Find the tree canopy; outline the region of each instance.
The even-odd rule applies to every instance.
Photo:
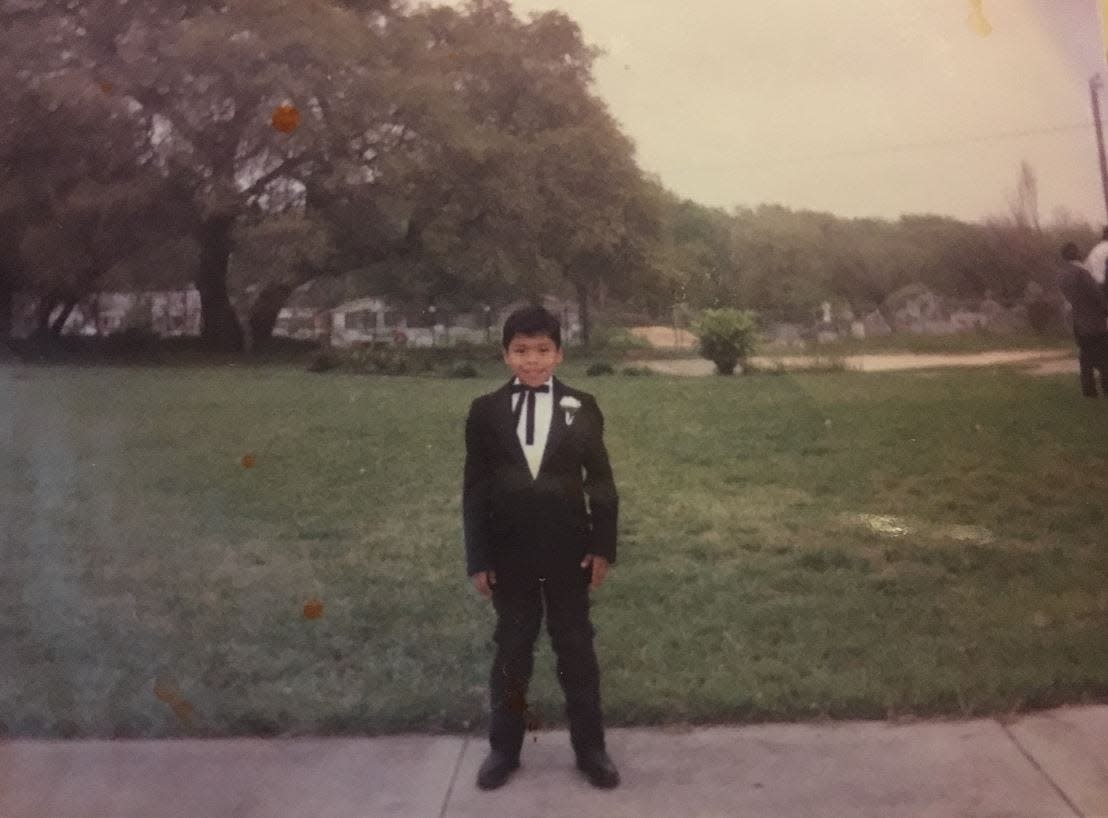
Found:
[[[361,267],[377,269],[381,284],[400,297],[493,301],[541,291],[566,278],[577,284],[614,275],[650,220],[625,221],[647,209],[632,202],[646,190],[630,144],[590,88],[594,50],[586,45],[576,24],[558,11],[519,20],[504,0],[474,0],[462,9],[323,0],[238,0],[224,4],[191,1],[170,8],[154,2],[67,4],[8,0],[4,44],[19,81],[6,89],[11,111],[30,108],[47,119],[34,142],[44,162],[82,189],[83,202],[102,202],[101,225],[127,225],[139,189],[181,205],[173,224],[199,248],[192,276],[203,301],[203,335],[217,347],[238,348],[247,333],[266,335],[284,297],[304,281]],[[116,260],[85,252],[77,212],[60,221],[45,206],[29,209],[18,241],[8,239],[3,249],[6,289],[25,288],[45,297],[52,289],[49,277],[68,276],[64,299],[106,281],[104,266]],[[61,207],[56,179],[15,179],[21,140],[11,134],[5,144],[4,202],[29,198]],[[264,234],[290,254],[282,264],[242,249],[233,283],[229,275],[239,241]],[[130,242],[107,241],[118,255],[138,252],[147,225],[134,224]],[[60,231],[72,239],[65,256],[44,254]],[[120,189],[91,195],[88,168],[99,167],[99,184]],[[77,255],[89,269],[77,277],[72,271]],[[92,136],[91,144],[74,144],[73,133]],[[237,315],[234,302],[263,314]],[[42,260],[29,276],[28,257]],[[296,249],[304,241],[318,250]]]

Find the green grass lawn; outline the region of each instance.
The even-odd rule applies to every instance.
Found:
[[[460,532],[461,427],[470,399],[500,381],[312,375],[289,367],[0,369],[0,734],[52,736],[285,734],[477,729],[483,723],[493,615],[464,578]],[[1108,701],[1108,403],[1082,400],[1075,377],[1034,378],[1003,369],[897,374],[838,373],[737,378],[587,378],[572,364],[565,379],[597,394],[608,420],[608,441],[622,498],[621,560],[594,600],[605,709],[610,724],[996,713],[1077,701]],[[544,723],[561,723],[561,698],[544,632],[530,699]],[[323,616],[305,619],[303,605],[317,597]]]

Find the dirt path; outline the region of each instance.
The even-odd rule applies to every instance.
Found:
[[[630,334],[646,341],[654,347],[694,349],[697,345],[696,336],[684,329],[675,330],[671,327],[657,326],[641,326],[629,328]]]
[[[909,353],[847,356],[833,360],[841,361],[846,370],[868,372],[897,371],[938,368],[1013,365],[1024,367],[1029,374],[1043,375],[1076,372],[1076,362],[1068,352],[1024,350],[963,354],[913,354]],[[679,360],[651,360],[640,363],[663,374],[694,376],[708,375],[714,373],[714,365],[705,359],[683,359]],[[785,369],[811,369],[829,361],[811,356],[790,356],[786,357],[754,357],[751,362],[760,369],[773,369],[779,366]]]
[[[1073,356],[1066,358],[1061,358],[1054,360],[1044,361],[1027,370],[1028,374],[1042,376],[1060,374],[1077,374],[1079,371],[1078,361]]]
[[[785,356],[757,356],[752,359],[754,366],[763,369],[819,369],[820,365],[839,364],[851,371],[875,372],[956,367],[976,367],[1006,365],[1023,366],[1028,374],[1044,375],[1076,373],[1078,364],[1071,353],[1057,350],[1011,350],[978,353],[942,354],[891,353],[830,357],[820,357],[807,355]],[[697,343],[696,337],[686,330],[662,326],[632,327],[628,332],[658,348],[695,350]],[[645,360],[641,364],[663,374],[694,376],[708,375],[714,373],[714,364],[703,359],[691,358],[675,360]]]

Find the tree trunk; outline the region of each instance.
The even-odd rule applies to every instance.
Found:
[[[587,281],[579,279],[575,282],[575,286],[577,294],[582,336],[582,344],[587,347],[590,343],[591,337],[591,318],[589,306],[589,289]]]
[[[249,320],[251,335],[255,344],[263,343],[271,339],[278,315],[294,289],[288,284],[273,284],[265,287],[260,293],[253,306]]]
[[[50,333],[50,316],[54,309],[58,304],[60,300],[57,296],[52,294],[39,297],[36,307],[36,327],[33,334],[37,337],[47,337]]]
[[[14,304],[14,290],[6,278],[0,277],[0,346],[9,340],[11,336],[13,320],[12,315]]]
[[[241,352],[244,346],[243,332],[229,298],[227,285],[229,260],[231,252],[231,234],[234,222],[234,216],[220,215],[209,218],[201,224],[198,237],[200,248],[200,269],[196,285],[201,297],[201,337],[212,350],[227,352]]]
[[[62,309],[57,318],[50,324],[49,333],[51,338],[56,338],[60,336],[67,321],[78,301],[69,299],[64,302]]]
[[[103,337],[101,314],[101,304],[100,293],[96,292],[90,297],[89,304],[89,312],[93,318],[93,323],[95,330],[96,337]]]

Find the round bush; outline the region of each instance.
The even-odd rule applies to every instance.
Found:
[[[404,375],[410,371],[411,365],[408,352],[404,348],[382,343],[370,343],[357,345],[344,352],[342,362],[345,369],[360,374]]]
[[[604,362],[597,362],[592,364],[587,368],[586,373],[587,376],[593,376],[610,375],[614,374],[614,369],[611,364]]]
[[[338,362],[335,356],[329,352],[319,352],[307,366],[307,371],[315,373],[321,373],[330,371],[334,369],[338,366]]]
[[[694,325],[693,329],[699,339],[701,356],[713,362],[716,366],[718,375],[732,375],[739,361],[744,361],[754,350],[756,343],[756,326],[753,312],[726,308],[724,309],[705,310],[701,317]]]
[[[448,371],[448,377],[455,378],[473,378],[478,377],[479,373],[477,369],[472,363],[466,362],[460,362],[452,366]]]

